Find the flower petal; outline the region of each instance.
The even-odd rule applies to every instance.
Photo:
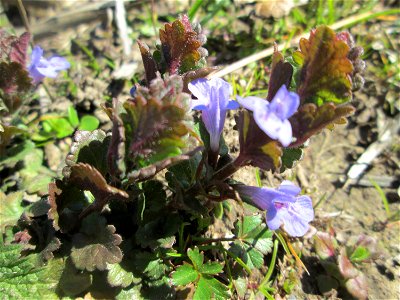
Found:
[[[237,96],[236,99],[243,107],[249,110],[254,112],[260,110],[260,109],[264,112],[266,113],[268,110],[269,103],[267,100],[257,97],[251,96],[243,98],[239,96]]]
[[[299,97],[296,93],[288,91],[285,85],[282,85],[272,100],[270,104],[270,111],[275,113],[281,120],[286,120],[296,112],[300,103]]]
[[[31,58],[31,62],[30,66],[35,65],[38,63],[39,63],[40,59],[43,55],[43,50],[40,46],[36,46],[32,49]]]
[[[70,64],[65,58],[58,56],[54,56],[49,59],[49,62],[52,68],[57,71],[65,70],[69,68],[70,68]]]
[[[292,128],[290,123],[288,120],[284,120],[278,132],[278,139],[284,147],[285,147],[289,146],[292,140]]]
[[[301,192],[301,188],[297,186],[290,181],[288,180],[284,180],[278,188],[278,190],[284,193],[289,195],[296,196]]]
[[[234,110],[239,108],[240,106],[238,102],[234,100],[230,100],[226,108],[227,109]]]

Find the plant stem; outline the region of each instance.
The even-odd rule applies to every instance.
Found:
[[[271,261],[269,265],[267,273],[260,285],[259,287],[263,287],[269,281],[274,269],[274,266],[276,262],[277,253],[278,249],[279,243],[278,239],[275,239],[274,244],[273,252]]]

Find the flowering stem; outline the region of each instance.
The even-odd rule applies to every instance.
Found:
[[[216,151],[214,151],[210,149],[208,152],[208,162],[210,166],[214,168],[216,167],[219,154],[219,149]]]

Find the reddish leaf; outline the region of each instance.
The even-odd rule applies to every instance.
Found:
[[[193,29],[188,18],[185,14],[180,20],[177,20],[172,23],[165,24],[165,28],[159,30],[162,54],[167,64],[169,73],[174,74],[178,73],[181,74],[199,68],[198,64],[202,57],[206,56],[203,49],[200,48],[205,42],[205,37],[201,34]]]
[[[309,102],[319,105],[321,105],[327,102],[343,103],[351,100],[352,94],[352,86],[351,75],[354,69],[352,64],[348,57],[350,47],[340,36],[338,37],[333,30],[326,26],[322,25],[311,31],[309,39],[302,38],[300,41],[300,49],[293,54],[293,58],[296,63],[302,67],[299,72],[298,85],[298,92],[302,103]]]
[[[242,111],[239,116],[238,124],[239,130],[240,153],[238,159],[244,163],[266,170],[278,170],[281,165],[282,150],[278,142],[271,139],[260,129],[248,111]]]
[[[267,100],[271,101],[281,86],[285,84],[287,88],[289,88],[293,73],[293,68],[290,63],[284,61],[283,55],[275,49],[272,59],[272,68],[268,87],[268,91]]]
[[[310,137],[320,132],[323,128],[333,129],[335,124],[346,124],[346,118],[344,117],[351,115],[355,109],[350,105],[336,106],[332,103],[326,103],[318,107],[314,104],[309,103],[301,106],[297,112],[290,118],[291,126],[292,124],[293,136],[297,139],[288,147],[297,147],[303,144]]]
[[[26,93],[32,86],[30,77],[24,66],[16,62],[12,62],[8,63],[4,62],[0,62],[0,89],[2,89],[4,93],[9,94],[16,92],[21,92]]]
[[[85,216],[94,211],[101,211],[106,204],[112,199],[126,200],[130,197],[126,192],[111,186],[107,184],[107,182],[99,171],[91,165],[82,163],[79,163],[71,167],[71,174],[69,178],[69,182],[81,190],[88,190],[94,195],[95,201],[80,214],[80,218]]]
[[[30,35],[27,31],[18,38],[11,43],[11,50],[9,56],[10,61],[19,63],[24,67],[27,63],[27,51],[29,44],[30,39]]]
[[[137,40],[141,54],[144,67],[146,76],[147,86],[149,86],[152,80],[156,78],[158,70],[157,65],[153,57],[150,52],[149,47],[144,43],[139,40]]]

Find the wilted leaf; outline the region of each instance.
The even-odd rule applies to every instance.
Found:
[[[266,171],[279,169],[281,166],[282,149],[280,147],[278,142],[271,139],[260,129],[248,111],[242,111],[239,116],[238,124],[239,130],[240,153],[239,158],[245,164],[249,164],[253,166],[258,167]]]
[[[301,106],[299,109],[290,119],[293,131],[293,136],[297,139],[288,147],[297,147],[303,144],[308,138],[320,132],[323,128],[333,129],[335,124],[346,124],[347,122],[345,117],[354,113],[354,107],[350,105],[335,106],[333,103],[325,103],[318,107],[314,104],[309,103]]]
[[[129,195],[124,191],[114,187],[108,185],[106,181],[100,172],[95,168],[88,164],[81,163],[77,163],[71,167],[71,173],[69,178],[69,182],[82,191],[86,190],[90,191],[93,195],[95,200],[86,210],[82,212],[80,216],[81,218],[89,213],[93,211],[101,211],[103,208],[110,200],[115,199],[121,200],[123,201],[129,198]]]
[[[205,50],[200,47],[206,42],[205,36],[194,30],[187,16],[183,15],[180,20],[175,20],[172,24],[170,23],[165,24],[165,28],[159,30],[161,45],[162,55],[168,67],[168,70],[170,75],[178,73],[181,74],[198,68],[200,60],[206,55]]]
[[[192,118],[190,112],[190,97],[187,93],[182,93],[182,80],[178,74],[164,79],[159,77],[153,80],[149,89],[144,87],[138,87],[134,99],[129,100],[124,103],[124,107],[127,112],[121,115],[125,128],[125,133],[127,140],[127,156],[135,162],[135,164],[142,167],[181,153],[181,149],[186,148],[189,142],[188,135],[192,130]]]
[[[24,210],[22,206],[22,202],[24,193],[22,191],[10,193],[7,195],[0,191],[0,232],[3,234],[6,226],[12,226],[16,224],[16,222],[20,217]]]
[[[322,25],[311,31],[309,39],[302,38],[300,41],[300,49],[293,54],[293,60],[302,67],[299,72],[298,87],[297,91],[300,97],[302,103],[309,102],[319,105],[329,102],[342,103],[350,101],[352,97],[352,84],[350,75],[353,73],[353,66],[351,62],[347,57],[350,49],[346,42],[336,35],[334,31],[325,25]]]
[[[71,258],[76,268],[83,270],[93,271],[96,269],[101,271],[106,269],[108,264],[113,264],[121,262],[123,255],[121,250],[118,246],[122,240],[121,236],[115,233],[115,227],[111,225],[106,225],[106,221],[105,218],[96,214],[92,214],[83,219],[81,227],[80,233],[75,234],[72,239],[73,243],[71,254]]]
[[[336,250],[338,245],[334,237],[328,233],[318,231],[314,237],[314,244],[315,250],[318,256],[322,259],[327,259],[335,256]]]
[[[184,286],[190,283],[196,281],[199,276],[198,272],[190,265],[186,264],[185,264],[178,267],[175,272],[172,273],[172,284]]]

